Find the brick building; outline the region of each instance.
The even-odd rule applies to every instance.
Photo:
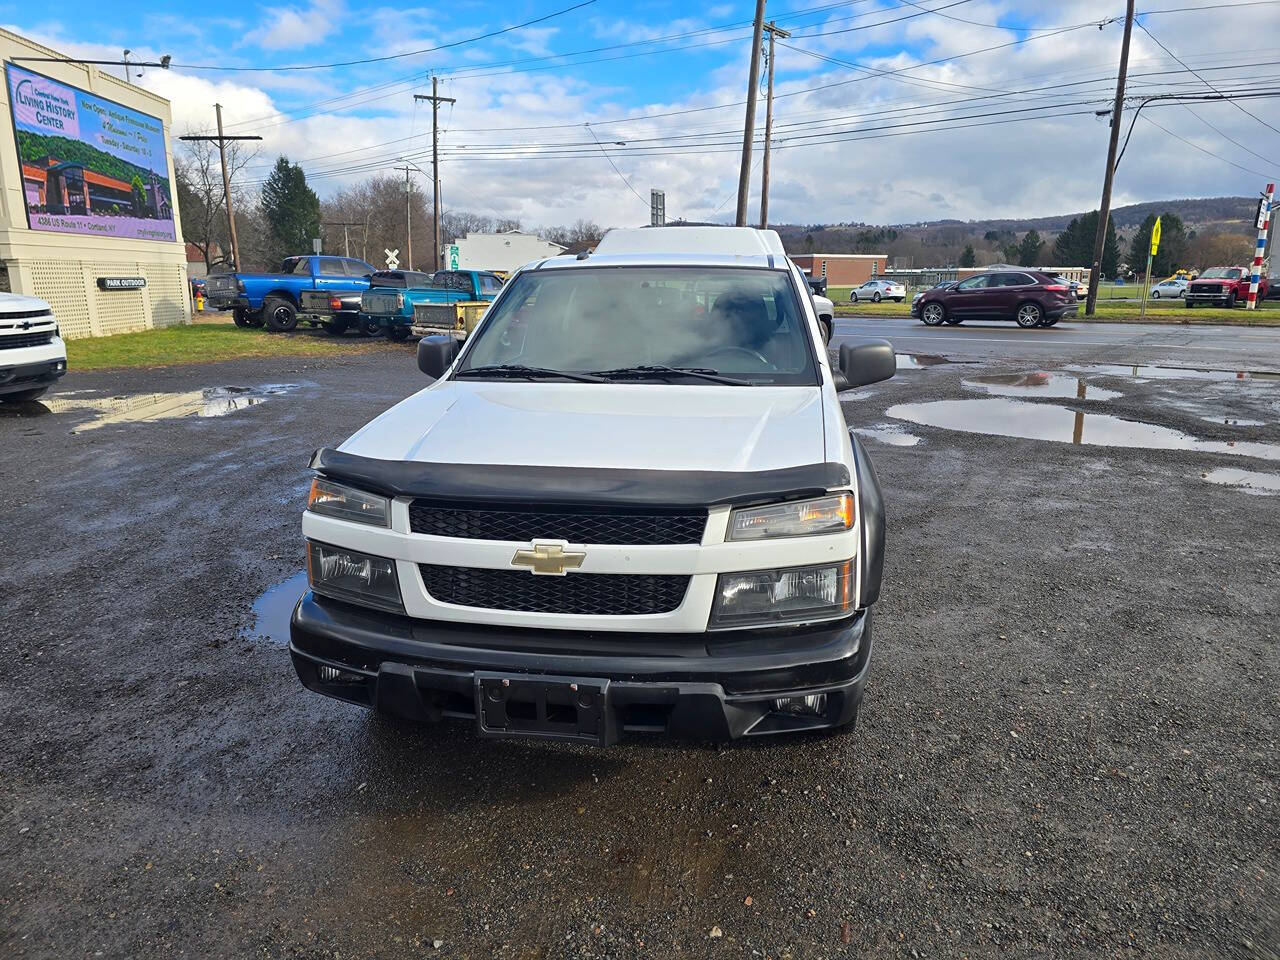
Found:
[[[887,258],[885,254],[815,254],[792,254],[790,259],[811,277],[826,277],[829,284],[835,286],[856,286],[885,273]]]

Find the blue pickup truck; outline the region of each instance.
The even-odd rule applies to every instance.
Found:
[[[404,341],[415,327],[431,327],[433,332],[437,324],[429,320],[434,308],[462,302],[492,301],[504,285],[498,275],[485,271],[443,270],[431,275],[408,271],[382,271],[376,275],[370,288],[361,295],[361,317],[368,326],[379,326],[390,340]]]
[[[263,326],[275,332],[292,331],[301,319],[314,325],[324,323],[323,318],[313,314],[299,316],[304,291],[329,291],[335,294],[361,292],[369,287],[369,279],[376,269],[362,260],[342,257],[307,255],[285,258],[278,273],[242,273],[211,275],[206,279],[205,290],[209,304],[214,310],[233,310],[236,325],[244,327]]]

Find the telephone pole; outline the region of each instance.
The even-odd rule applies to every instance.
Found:
[[[362,226],[364,222],[323,221],[322,226],[340,226],[343,228],[344,244],[344,256],[350,258],[350,245],[348,228],[355,226]]]
[[[1131,34],[1134,17],[1134,0],[1127,0],[1125,20],[1116,90],[1111,119],[1109,145],[1092,262],[1085,311],[1086,315],[1093,315],[1095,311],[1103,255],[1108,225],[1116,158],[1124,99]]]
[[[761,229],[768,229],[768,215],[770,180],[771,137],[773,120],[773,102],[775,37],[787,38],[791,36],[790,32],[779,28],[771,21],[762,28],[769,33],[766,122],[762,166],[762,186],[760,223]]]
[[[419,168],[404,159],[405,166],[392,168],[398,171],[402,169],[405,174],[406,231],[406,257],[409,269],[413,270],[413,258],[411,224],[411,193],[410,174],[411,170]]]
[[[236,229],[226,159],[226,143],[236,141],[259,141],[263,137],[256,135],[225,135],[223,129],[221,104],[215,104],[217,136],[201,135],[191,135],[181,136],[180,140],[192,142],[200,141],[218,143],[224,189],[224,196],[228,219],[229,233],[232,249],[232,258],[235,272],[241,272],[241,263],[239,255]]]
[[[415,100],[423,100],[430,101],[432,105],[432,168],[433,190],[433,242],[432,271],[440,267],[441,236],[440,193],[440,182],[438,170],[438,108],[440,103],[456,104],[456,99],[438,96],[438,77],[432,76],[432,95],[414,95]]]
[[[760,52],[765,4],[765,0],[756,0],[752,47],[748,83],[743,145],[737,200],[736,226],[746,226],[752,149],[754,133],[755,112],[758,93]]]

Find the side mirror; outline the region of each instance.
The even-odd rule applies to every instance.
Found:
[[[877,339],[855,344],[845,343],[840,346],[839,367],[847,382],[846,390],[890,379],[896,374],[896,360],[892,345],[888,340]]]
[[[434,335],[423,338],[419,342],[417,352],[417,361],[420,371],[435,379],[439,379],[452,364],[459,353],[460,343],[453,336]]]

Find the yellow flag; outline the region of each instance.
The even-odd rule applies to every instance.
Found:
[[[1161,217],[1157,217],[1151,233],[1151,239],[1150,252],[1152,256],[1156,255],[1161,237]]]

